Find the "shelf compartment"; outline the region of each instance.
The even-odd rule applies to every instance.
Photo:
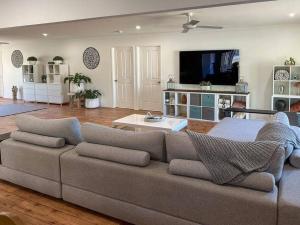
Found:
[[[193,119],[202,119],[202,108],[200,107],[194,106],[190,106],[190,113],[189,117]]]
[[[291,68],[291,72],[290,79],[293,80],[300,80],[300,66],[292,66]]]
[[[166,115],[169,116],[174,117],[175,115],[175,106],[173,105],[165,105],[166,109]]]
[[[167,104],[174,105],[175,103],[175,92],[165,92],[164,103]]]
[[[201,106],[201,94],[190,94],[190,105],[199,106]]]
[[[176,116],[181,117],[187,117],[187,107],[182,105],[177,105],[177,109]]]
[[[289,91],[290,93],[289,88],[290,88],[289,85],[289,81],[282,81],[284,80],[280,81],[274,82],[274,95],[289,95]]]
[[[276,97],[274,98],[273,99],[273,110],[284,111],[289,111],[289,106],[290,102],[289,98],[284,98]]]
[[[215,119],[215,112],[214,108],[206,107],[202,107],[202,118],[203,120],[207,120],[214,121]]]
[[[177,93],[177,104],[182,105],[186,105],[187,103],[187,93]]]
[[[210,107],[214,108],[215,106],[215,95],[211,94],[205,94],[201,95],[202,97],[202,106],[205,107]]]
[[[300,97],[297,99],[298,98],[290,99],[290,111],[293,112],[298,112],[296,113],[300,112]]]

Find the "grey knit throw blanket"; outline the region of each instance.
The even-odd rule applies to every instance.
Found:
[[[283,146],[277,142],[256,141],[258,142],[239,142],[211,136],[190,131],[187,131],[194,145],[200,160],[201,160],[211,174],[213,182],[218,184],[235,183],[241,182],[244,179],[252,172],[266,171],[269,167],[273,154]]]

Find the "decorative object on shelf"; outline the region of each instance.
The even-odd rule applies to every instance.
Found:
[[[41,77],[42,83],[47,83],[47,75],[42,75]]]
[[[14,67],[16,68],[20,68],[23,64],[23,55],[21,51],[19,50],[14,50],[12,53],[11,57],[11,61]]]
[[[38,59],[34,56],[31,56],[27,58],[27,62],[31,65],[35,65],[37,63]]]
[[[235,88],[237,93],[248,93],[248,83],[241,78],[238,83],[237,83]]]
[[[220,98],[219,97],[218,104],[218,108],[224,109],[232,107],[231,106],[231,101],[230,99]]]
[[[286,101],[285,101],[281,99],[280,99],[276,101],[275,104],[275,109],[278,111],[285,111],[287,105]]]
[[[289,80],[289,71],[282,69],[278,70],[277,70],[274,77],[276,81],[277,80]]]
[[[168,90],[173,89],[177,88],[176,87],[176,82],[174,80],[173,76],[171,75],[170,74],[169,79],[167,82],[167,88]]]
[[[181,104],[187,104],[187,98],[186,94],[182,94],[181,99]]]
[[[49,60],[48,65],[54,65],[56,63],[52,61],[50,61]]]
[[[99,53],[96,48],[90,47],[89,47],[84,51],[83,56],[83,62],[86,67],[91,70],[97,68],[100,62],[100,57]]]
[[[12,92],[13,100],[16,101],[17,99],[18,87],[16,86],[12,86]]]
[[[53,62],[58,65],[59,64],[63,64],[64,59],[62,59],[64,58],[60,56],[56,56],[53,58]]]
[[[83,96],[85,97],[85,108],[96,108],[100,107],[100,98],[98,97],[102,96],[102,94],[99,90],[95,90],[89,89],[85,91],[84,92]]]
[[[280,95],[284,94],[285,88],[285,86],[284,85],[280,85],[278,88],[279,94],[282,94]]]
[[[200,89],[202,90],[206,90],[207,91],[211,90],[211,82],[207,81],[209,82],[203,81],[200,83]]]
[[[75,73],[75,75],[69,75],[69,76],[64,78],[64,83],[69,82],[69,88],[70,92],[77,93],[84,91],[86,82],[87,83],[91,83],[91,78],[82,74],[83,73]]]
[[[300,101],[296,102],[292,104],[291,103],[290,110],[292,112],[300,112]]]
[[[295,59],[292,57],[291,57],[285,61],[284,64],[285,65],[295,65],[296,63]]]
[[[145,117],[144,120],[146,122],[159,122],[163,120],[164,118],[164,117],[157,115],[152,115],[151,112],[148,112]]]

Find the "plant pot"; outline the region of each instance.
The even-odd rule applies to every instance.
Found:
[[[56,65],[63,64],[63,60],[54,60],[54,62]]]
[[[85,84],[84,83],[80,83],[80,86],[76,85],[78,84],[71,83],[70,86],[70,92],[73,93],[79,93],[80,91],[84,91],[85,87]]]
[[[29,65],[36,65],[37,61],[28,61]]]
[[[85,108],[96,108],[100,107],[100,99],[98,98],[94,99],[85,99]]]

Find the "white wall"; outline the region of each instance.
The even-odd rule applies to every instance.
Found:
[[[43,39],[45,40],[9,44],[3,48],[4,97],[11,97],[11,86],[14,85],[22,86],[22,80],[21,69],[17,69],[12,66],[10,59],[12,51],[19,48],[23,53],[25,60],[28,56],[35,55],[45,62],[54,56],[59,55],[63,56],[70,65],[71,73],[80,72],[90,76],[94,82],[93,86],[104,92],[103,101],[103,106],[112,106],[112,88],[111,65],[111,47],[123,46],[160,45],[162,50],[162,66],[163,84],[167,80],[169,74],[175,74],[178,82],[179,65],[178,54],[179,50],[229,49],[233,48],[240,49],[241,58],[240,67],[241,75],[248,81],[251,93],[251,107],[269,109],[271,106],[272,82],[271,74],[273,65],[283,63],[285,59],[291,56],[296,58],[296,61],[300,62],[300,28],[297,24],[289,26],[278,26],[218,31],[202,32],[196,32],[185,35],[176,33],[138,35],[125,35],[84,39],[52,40]],[[101,58],[100,65],[96,70],[89,70],[85,68],[82,62],[82,54],[85,48],[92,46],[99,50]]]
[[[3,65],[2,60],[2,45],[0,45],[0,97],[3,97],[3,90],[4,92],[3,87],[3,70],[2,66],[3,68],[2,63]]]

